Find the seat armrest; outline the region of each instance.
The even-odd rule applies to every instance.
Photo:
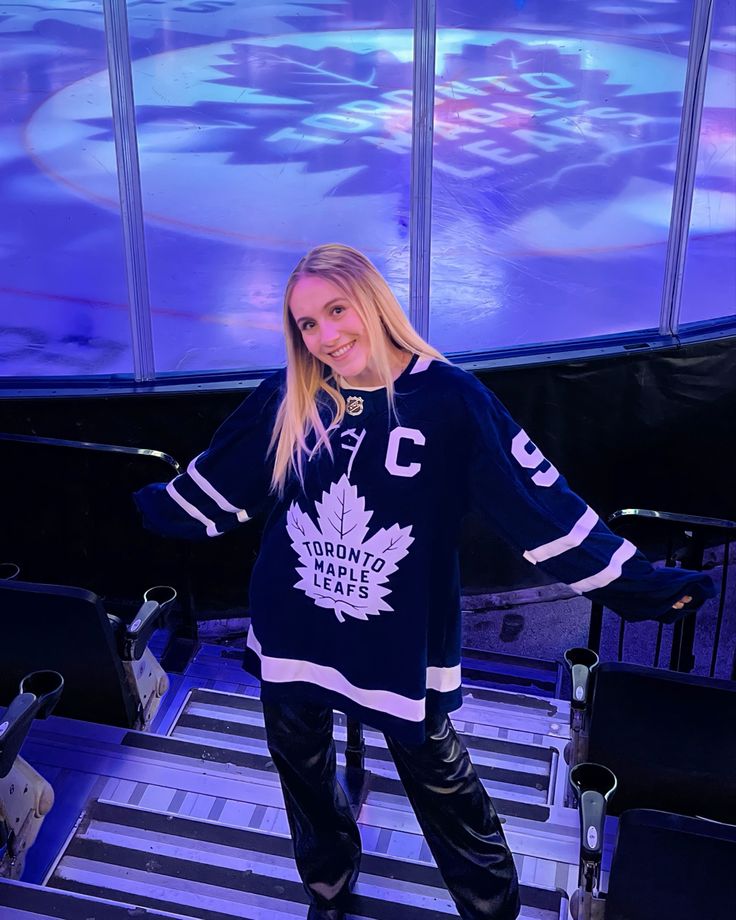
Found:
[[[38,707],[36,695],[30,693],[22,693],[13,700],[4,715],[0,719],[0,778],[7,776],[12,768],[23,744]]]
[[[128,661],[138,660],[142,657],[149,640],[157,625],[159,616],[161,612],[161,605],[154,600],[145,601],[137,612],[133,621],[124,627],[120,634],[121,650],[121,658]]]
[[[133,620],[120,634],[120,645],[121,656],[124,661],[138,661],[144,653],[150,638],[158,624],[159,617],[165,613],[176,599],[177,593],[174,588],[167,586],[157,586],[147,590],[144,595],[144,600]]]

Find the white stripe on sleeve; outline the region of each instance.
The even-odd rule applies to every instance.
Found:
[[[244,509],[240,509],[234,506],[225,499],[202,475],[196,468],[196,460],[200,458],[197,456],[189,464],[187,468],[187,472],[191,478],[199,487],[206,494],[224,511],[236,514],[239,522],[245,522],[251,518]]]
[[[220,531],[217,530],[215,523],[200,512],[195,506],[190,503],[174,488],[174,480],[166,484],[166,491],[171,498],[190,516],[204,525],[208,536],[212,537],[220,535]]]
[[[523,553],[524,558],[534,564],[550,559],[578,546],[585,540],[599,520],[598,515],[588,506],[583,514],[568,533],[561,537]]]
[[[621,575],[623,564],[638,552],[636,547],[627,540],[623,540],[622,544],[613,555],[608,565],[602,570],[594,575],[569,585],[577,593],[583,593],[607,586]]]

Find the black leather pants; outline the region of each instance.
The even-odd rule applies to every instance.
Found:
[[[446,714],[427,718],[427,737],[422,745],[406,745],[386,736],[387,743],[410,801],[443,878],[463,920],[514,920],[519,912],[518,884],[513,860],[491,800],[483,788],[463,744]],[[293,841],[297,867],[312,903],[321,908],[344,907],[360,867],[360,835],[344,794],[335,778],[335,756],[331,710],[311,703],[263,704],[269,750],[281,780]]]

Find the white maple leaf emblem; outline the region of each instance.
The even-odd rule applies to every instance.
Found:
[[[407,552],[414,539],[411,535],[412,526],[402,527],[397,524],[379,530],[368,538],[368,524],[374,512],[365,509],[365,500],[344,474],[315,505],[318,515],[317,525],[294,501],[287,512],[287,530],[300,563],[296,570],[301,579],[293,586],[302,590],[320,607],[333,609],[339,622],[345,622],[345,616],[367,621],[370,616],[393,610],[385,599],[391,590],[385,584]]]

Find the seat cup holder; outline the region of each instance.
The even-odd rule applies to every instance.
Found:
[[[159,615],[167,611],[169,607],[177,597],[177,592],[172,586],[153,586],[145,591],[143,595],[143,604],[139,610],[129,629],[133,631],[140,629],[142,622],[153,614]]]
[[[64,685],[64,677],[59,673],[52,670],[40,670],[29,673],[20,681],[20,694],[29,693],[34,695],[37,700],[36,718],[44,719],[48,717],[55,707],[63,691]]]
[[[571,739],[565,750],[565,759],[571,767],[588,760],[588,708],[592,693],[592,680],[599,663],[599,657],[592,649],[585,647],[573,647],[564,652],[564,661],[570,672],[572,684],[570,719]],[[565,788],[564,804],[570,808],[576,804],[573,788],[569,784]]]
[[[582,664],[592,670],[599,662],[599,657],[597,653],[588,647],[572,647],[565,651],[564,656],[566,663],[571,667],[578,664]]]
[[[161,613],[165,612],[177,598],[177,590],[171,586],[162,585],[160,586],[153,586],[145,591],[143,596],[145,604],[151,602],[158,604]]]
[[[580,831],[580,863],[578,888],[571,901],[571,912],[575,920],[594,920],[594,906],[598,893],[598,887],[603,851],[603,841],[607,802],[616,789],[617,783],[615,775],[605,766],[593,763],[579,763],[570,771],[569,782],[577,794],[579,805]]]
[[[28,674],[21,680],[19,695],[12,700],[5,713],[4,720],[0,725],[0,779],[8,776],[24,742],[31,724],[35,718],[45,719],[52,712],[58,701],[64,686],[64,679],[58,672],[49,670],[39,670]]]
[[[580,796],[588,792],[594,792],[601,795],[607,801],[616,789],[617,781],[615,774],[608,768],[602,764],[590,763],[582,763],[575,766],[570,773],[570,782]]]
[[[8,581],[17,578],[20,573],[20,569],[19,566],[13,563],[0,563],[0,581]]]
[[[161,606],[171,603],[176,599],[177,595],[176,589],[170,586],[153,586],[145,591],[143,596],[145,601],[155,601]]]
[[[591,649],[584,647],[575,647],[567,650],[564,654],[564,660],[571,674],[572,682],[572,707],[578,709],[584,709],[587,704],[589,692],[590,676],[597,668],[599,664],[599,656]]]
[[[581,855],[583,859],[600,860],[603,843],[603,827],[605,820],[607,802],[617,787],[617,779],[611,770],[601,764],[589,763],[579,763],[571,769],[569,780],[570,784],[576,792],[579,804],[581,831]]]
[[[160,616],[165,613],[175,600],[177,596],[177,592],[174,587],[162,585],[149,588],[143,593],[143,602],[131,624],[127,627],[121,650],[125,659],[138,661],[144,652],[153,629]]]

